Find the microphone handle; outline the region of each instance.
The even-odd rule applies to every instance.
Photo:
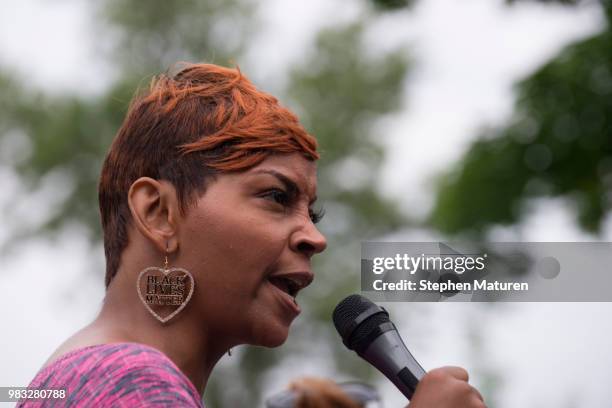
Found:
[[[360,356],[370,363],[385,375],[388,379],[392,381],[401,392],[409,399],[411,399],[419,382],[426,373],[407,348],[396,330],[389,330],[378,336],[365,350]]]

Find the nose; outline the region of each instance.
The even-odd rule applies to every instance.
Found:
[[[309,259],[314,255],[324,251],[327,246],[327,241],[325,237],[317,228],[309,218],[302,226],[301,228],[293,232],[290,238],[290,245],[292,250],[305,254]]]

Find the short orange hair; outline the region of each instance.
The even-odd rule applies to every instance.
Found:
[[[272,154],[301,152],[308,160],[318,160],[316,139],[307,133],[294,114],[279,104],[276,98],[259,90],[237,69],[226,68],[210,64],[189,64],[173,76],[162,74],[153,79],[148,91],[137,95],[132,101],[125,119],[112,144],[103,164],[98,189],[106,262],[105,287],[109,285],[119,267],[121,255],[128,242],[127,232],[131,217],[127,201],[127,194],[132,183],[143,176],[170,181],[176,187],[181,214],[185,214],[188,209],[205,190],[208,181],[218,173],[243,171],[255,166]]]

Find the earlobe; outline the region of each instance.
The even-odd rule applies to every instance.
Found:
[[[128,193],[128,203],[133,220],[136,227],[141,234],[151,240],[161,252],[166,252],[166,248],[172,253],[176,244],[172,238],[176,235],[177,222],[177,204],[176,193],[171,183],[164,181],[160,181],[147,177],[141,177],[132,184]]]

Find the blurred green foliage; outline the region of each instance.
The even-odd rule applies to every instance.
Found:
[[[372,4],[379,10],[384,11],[394,11],[405,8],[411,6],[414,2],[414,0],[372,0]]]
[[[517,102],[512,120],[503,128],[486,130],[461,159],[440,178],[439,190],[430,221],[433,226],[447,233],[482,234],[490,225],[515,223],[520,220],[530,200],[541,197],[566,197],[574,204],[579,224],[587,231],[600,232],[603,218],[612,206],[612,91],[612,33],[609,23],[612,15],[610,2],[603,3],[608,25],[603,32],[567,47],[557,56],[517,85]]]

